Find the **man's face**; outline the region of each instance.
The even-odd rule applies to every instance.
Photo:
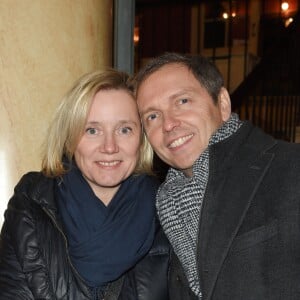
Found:
[[[149,76],[140,86],[137,92],[137,102],[144,127],[148,138],[154,150],[161,159],[172,167],[183,170],[187,176],[192,176],[192,167],[194,163],[203,151],[207,148],[210,137],[230,116],[230,99],[227,90],[222,88],[218,98],[218,104],[214,103],[212,98],[187,67],[177,63],[173,63],[164,66]]]

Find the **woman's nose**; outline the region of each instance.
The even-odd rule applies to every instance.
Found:
[[[101,148],[102,152],[107,153],[114,153],[118,152],[119,149],[117,141],[115,136],[113,135],[107,135],[104,137],[103,144],[102,143]]]

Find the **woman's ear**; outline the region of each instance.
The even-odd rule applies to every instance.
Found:
[[[230,118],[231,112],[231,102],[229,94],[227,90],[223,87],[222,87],[219,94],[218,99],[218,103],[222,120],[225,122],[226,121]]]

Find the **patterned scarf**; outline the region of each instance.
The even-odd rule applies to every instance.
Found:
[[[158,186],[158,182],[153,178],[146,175],[132,176],[124,181],[107,207],[97,198],[77,167],[73,165],[71,171],[64,175],[62,179],[57,185],[56,192],[59,214],[61,218],[68,241],[71,260],[76,269],[90,287],[104,287],[110,282],[115,280],[138,262],[149,250],[154,240],[155,222],[155,197]]]
[[[187,178],[182,171],[170,168],[164,183],[159,189],[156,200],[156,206],[158,211],[158,215],[163,228],[175,251],[182,265],[192,291],[201,299],[201,293],[196,262],[197,240],[198,231],[201,207],[204,196],[209,175],[209,150],[210,146],[224,140],[238,130],[242,123],[236,114],[232,114],[229,120],[222,125],[211,137],[209,143],[208,148],[202,153],[193,166],[193,177]]]

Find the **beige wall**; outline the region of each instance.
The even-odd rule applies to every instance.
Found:
[[[54,110],[62,95],[77,78],[84,73],[103,66],[110,66],[112,59],[112,0],[0,0],[0,7],[0,227],[3,221],[3,213],[14,187],[21,175],[28,171],[40,169],[40,146],[45,135],[48,124]]]

